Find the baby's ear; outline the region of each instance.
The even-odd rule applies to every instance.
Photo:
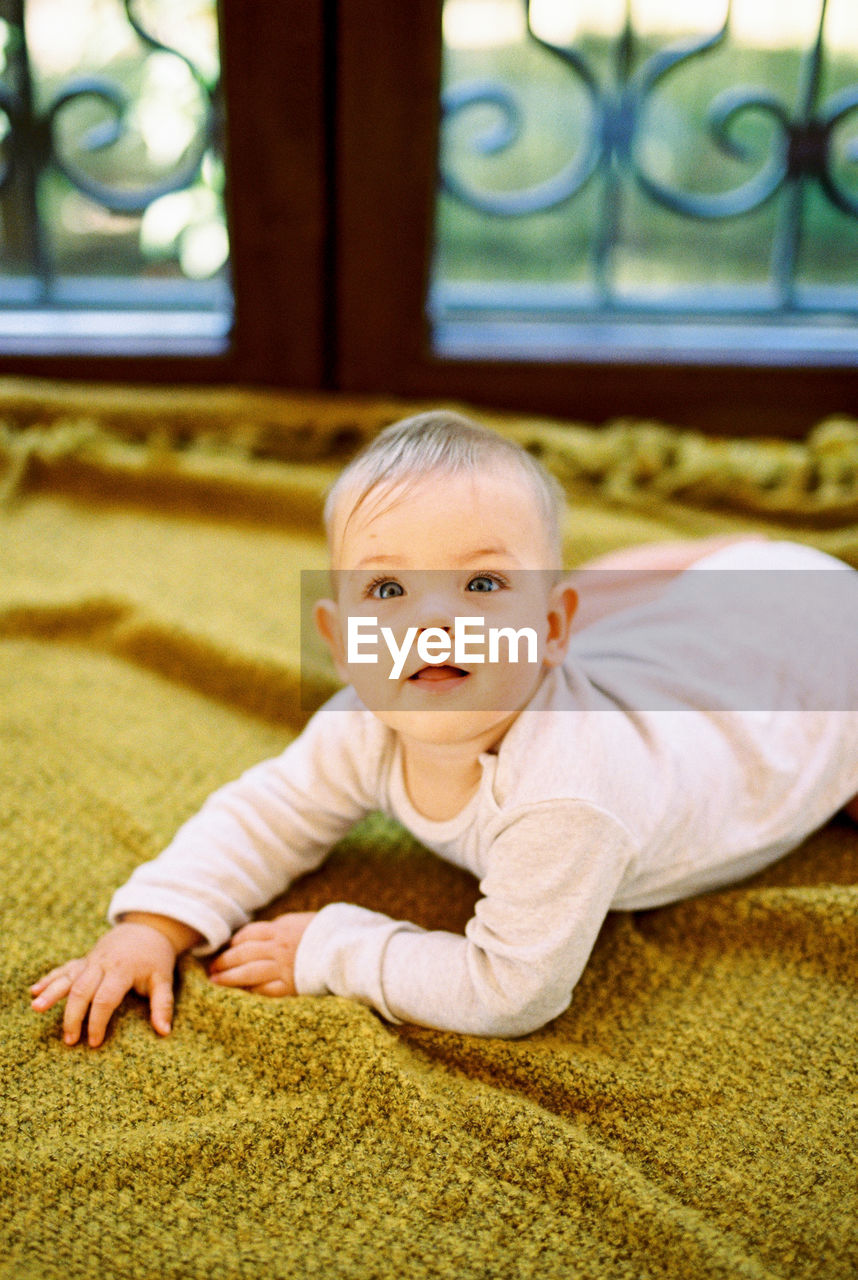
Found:
[[[341,678],[347,681],[348,677],[344,672],[344,652],[338,606],[334,600],[328,599],[321,599],[314,604],[313,615],[316,628],[330,653],[337,671]]]
[[[549,596],[547,621],[548,627],[544,651],[544,661],[546,665],[552,667],[560,665],[565,657],[571,634],[572,623],[578,604],[578,593],[571,585],[569,579],[563,579],[553,587]]]

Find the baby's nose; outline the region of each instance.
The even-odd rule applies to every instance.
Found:
[[[432,615],[421,614],[418,625],[419,632],[431,629],[445,632],[450,636],[453,631],[453,623],[452,618],[439,612]]]
[[[437,628],[450,633],[454,625],[455,613],[455,606],[453,602],[441,594],[437,593],[423,598],[420,602],[415,621],[420,629]]]

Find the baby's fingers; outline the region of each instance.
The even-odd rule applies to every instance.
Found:
[[[253,993],[275,998],[281,998],[294,995],[295,993],[294,988],[289,986],[282,978],[277,978],[265,983],[254,986],[250,989]]]
[[[154,1029],[161,1035],[168,1035],[171,1030],[174,1001],[172,979],[154,977],[152,981],[150,996],[150,1020]]]
[[[104,976],[102,966],[87,963],[74,979],[69,990],[63,1020],[64,1042],[68,1045],[76,1044],[80,1036],[83,1019],[86,1014],[95,993]]]
[[[257,941],[269,939],[275,936],[276,932],[272,921],[253,921],[241,927],[235,932],[230,940],[230,946],[248,941]]]
[[[250,988],[269,981],[277,976],[276,969],[269,960],[261,959],[247,962],[211,975],[211,981],[220,985]]]
[[[67,995],[75,979],[82,971],[85,966],[85,961],[81,959],[69,962],[52,970],[30,987],[32,1008],[40,1013],[48,1010]]]
[[[271,945],[264,940],[251,938],[236,942],[236,934],[226,949],[217,956],[209,965],[209,975],[220,973],[234,968],[240,964],[249,960],[269,958],[271,951]]]
[[[131,988],[132,983],[120,973],[112,972],[105,974],[101,970],[101,976],[88,1001],[90,1008],[88,1022],[88,1045],[93,1048],[100,1046],[103,1041],[109,1019]],[[87,986],[82,986],[83,992],[87,990]],[[65,1010],[68,1015],[69,1002]]]
[[[36,996],[53,980],[65,972],[67,965],[62,965],[54,968],[40,978],[29,987],[31,995]]]

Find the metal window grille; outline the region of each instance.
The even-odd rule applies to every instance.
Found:
[[[678,36],[641,28],[636,17],[649,6],[625,0],[613,31],[573,30],[581,0],[521,4],[520,40],[481,40],[490,50],[461,48],[447,39],[436,251],[429,307],[437,350],[446,355],[778,363],[858,364],[858,13],[849,0],[803,0],[800,29],[776,42],[736,36],[753,0],[722,0],[722,12],[708,30]],[[448,0],[446,16],[482,6],[486,23],[515,17],[515,4],[482,0]],[[679,20],[714,6],[674,5]],[[555,34],[546,33],[546,16],[553,17]]]
[[[231,323],[228,242],[223,205],[222,118],[215,0],[28,0],[0,0],[0,349],[8,351],[62,351],[211,353],[225,348]]]

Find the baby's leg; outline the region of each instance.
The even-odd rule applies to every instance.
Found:
[[[619,549],[584,562],[580,569],[613,569],[658,570],[673,575],[688,568],[698,560],[725,546],[738,542],[766,540],[766,535],[759,533],[743,533],[705,538],[650,543]]]
[[[573,626],[578,630],[605,616],[658,597],[674,577],[688,569],[697,561],[723,547],[736,542],[765,540],[764,534],[733,534],[707,538],[648,544],[620,549],[585,562],[569,576],[579,592],[579,603]],[[603,572],[590,573],[591,569]]]

